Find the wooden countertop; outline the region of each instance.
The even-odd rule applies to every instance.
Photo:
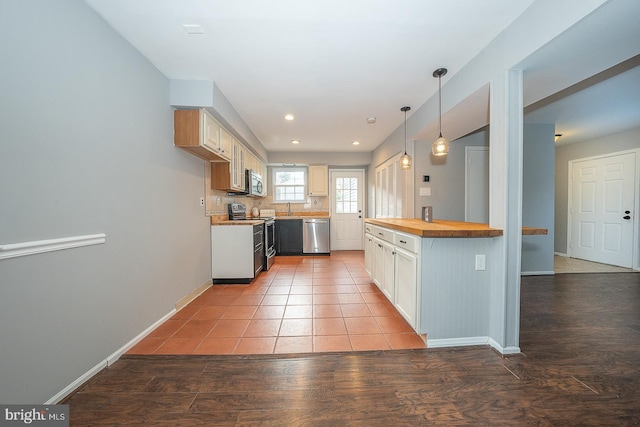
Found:
[[[215,221],[212,217],[211,224],[212,226],[229,225],[255,225],[264,223],[265,221],[260,219],[252,220],[253,219],[241,220],[222,220],[216,219]]]
[[[486,224],[464,222],[444,220],[433,220],[433,222],[429,223],[416,218],[369,218],[364,221],[373,225],[377,225],[412,234],[422,237],[495,237],[503,235],[503,230],[490,227]],[[523,227],[523,235],[547,235],[547,230],[545,229],[530,227]]]

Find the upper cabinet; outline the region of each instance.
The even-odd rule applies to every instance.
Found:
[[[309,196],[328,196],[328,165],[310,165],[308,171],[308,179],[309,177],[308,190]]]
[[[203,159],[211,161],[230,161],[231,152],[221,144],[221,131],[224,130],[214,118],[204,109],[198,110],[174,110],[174,145],[186,150],[195,155]]]
[[[219,139],[219,143],[220,155],[226,159],[227,161],[231,161],[232,156],[233,142],[233,138],[231,134],[224,128],[220,126]]]
[[[231,162],[211,162],[211,184],[213,189],[223,191],[240,192],[245,191],[245,149],[243,145],[234,138],[232,138],[232,146],[231,150],[232,154]]]

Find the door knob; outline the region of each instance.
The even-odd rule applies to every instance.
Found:
[[[630,214],[630,212],[631,211],[627,210],[626,209],[625,214]]]
[[[623,219],[628,220],[631,218],[629,217],[631,216],[627,215],[623,217]]]

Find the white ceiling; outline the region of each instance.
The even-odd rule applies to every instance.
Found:
[[[170,79],[213,80],[268,151],[372,151],[403,122],[404,114],[399,109],[407,104],[414,111],[437,91],[438,85],[432,74],[435,69],[445,66],[450,71],[443,79],[443,84],[462,67],[531,4],[534,0],[270,0],[84,0],[93,9]],[[200,25],[205,34],[189,35],[183,27],[184,23]],[[297,118],[289,123],[282,118],[288,112]],[[377,124],[367,124],[366,119],[371,116],[377,117]],[[302,141],[299,145],[291,145],[293,138]],[[351,144],[355,139],[361,143],[356,147]]]
[[[431,75],[436,68],[449,68],[444,84],[535,0],[270,0],[84,0],[170,79],[213,80],[268,151],[298,151],[371,152],[401,124],[405,116],[399,109],[407,104],[415,111],[438,90],[438,81]],[[636,17],[640,15],[640,2],[628,0],[613,0],[520,64],[525,73],[525,123],[555,123],[563,144],[586,140],[640,126],[640,67],[637,58],[624,67],[614,66],[640,53],[640,32]],[[481,126],[487,115],[488,95],[484,89],[443,118],[443,126],[450,121]],[[200,25],[205,34],[188,34],[182,26],[186,24]],[[432,123],[415,137],[421,138],[434,132]],[[297,117],[290,123],[282,118],[289,112]],[[366,124],[369,116],[377,117],[377,124]],[[290,143],[293,138],[302,141],[298,146]]]

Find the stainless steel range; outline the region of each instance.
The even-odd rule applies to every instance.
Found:
[[[270,269],[275,258],[275,210],[260,210],[260,217],[256,218],[247,218],[246,213],[246,206],[243,204],[233,203],[228,205],[229,220],[238,220],[257,219],[264,220],[264,239],[263,243],[264,251],[264,270]]]

